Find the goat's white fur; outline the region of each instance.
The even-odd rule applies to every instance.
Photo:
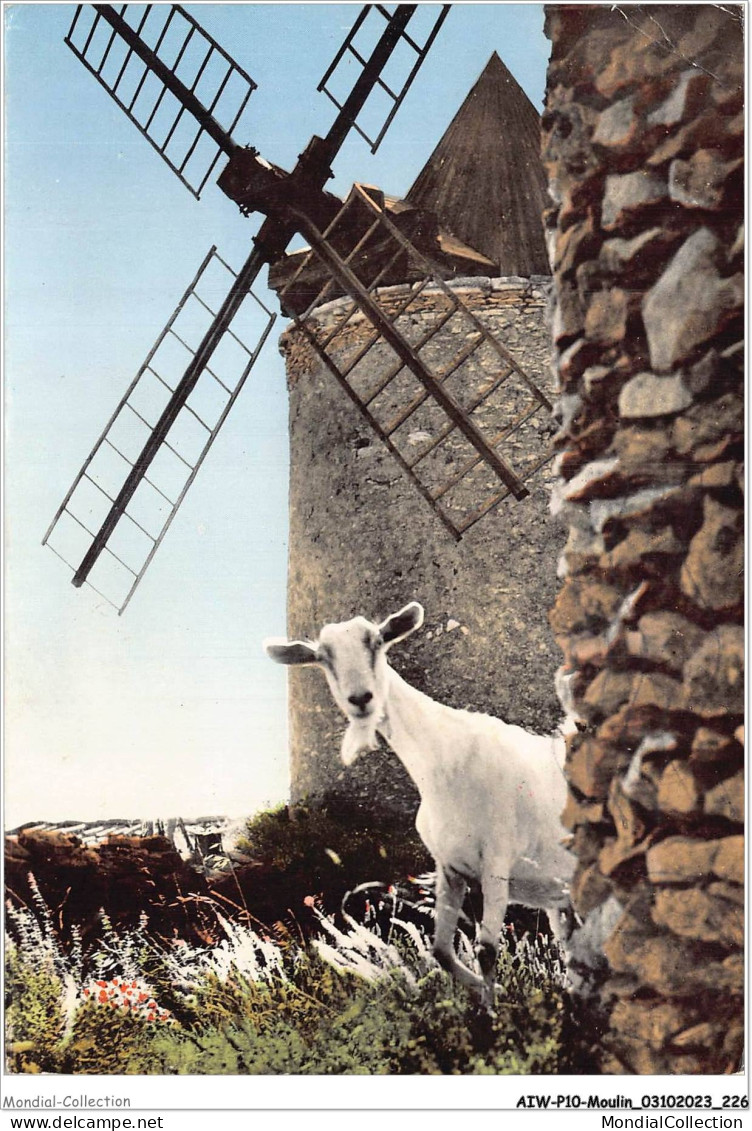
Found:
[[[423,608],[414,601],[377,626],[362,617],[323,627],[317,642],[270,640],[263,645],[272,659],[284,664],[319,664],[323,669],[334,699],[349,721],[340,754],[347,766],[362,752],[374,748],[377,732],[385,738],[414,781],[422,798],[415,826],[435,860],[437,873],[435,955],[441,964],[490,1006],[499,937],[508,901],[547,910],[554,931],[559,934],[569,909],[568,886],[575,860],[563,847],[560,817],[566,799],[563,738],[534,735],[491,716],[444,706],[407,683],[386,661],[387,649],[423,624]],[[454,951],[454,934],[468,884],[479,883],[484,900],[478,950],[482,977],[460,962]]]

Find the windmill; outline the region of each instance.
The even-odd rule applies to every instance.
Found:
[[[356,184],[344,202],[325,190],[336,154],[353,130],[376,152],[449,11],[444,4],[418,39],[407,31],[419,5],[367,5],[359,14],[319,85],[338,111],[325,137],[313,136],[290,173],[264,159],[253,146],[241,146],[232,135],[257,84],[181,6],[79,5],[65,42],[196,198],[224,159],[217,185],[246,214],[264,214],[249,257],[236,274],[212,247],[115,410],[64,499],[43,539],[73,570],[73,585],[90,584],[122,614],[155,554],[270,333],[276,315],[253,293],[252,286],[265,264],[278,271],[280,303],[450,533],[457,538],[507,496],[525,497],[524,480],[550,456],[546,453],[515,470],[500,452],[500,445],[535,414],[551,406],[508,350],[463,303],[444,278],[461,270],[462,250],[443,247],[434,217],[422,207],[395,207],[377,190]],[[433,323],[410,338],[397,323],[419,306],[425,291],[441,291]],[[255,344],[249,349],[230,326],[242,308],[252,303],[264,319]],[[352,300],[337,323],[323,335],[312,314],[343,294]],[[342,347],[353,319],[365,317],[373,328],[365,344],[344,360]],[[361,112],[375,90],[385,97],[388,109],[374,131],[363,127]],[[372,352],[383,354],[382,375],[375,387],[363,388],[358,366]],[[212,306],[201,289],[208,275],[225,275],[226,296]],[[191,339],[181,331],[189,308],[206,318],[201,336]],[[494,379],[473,377],[472,366],[484,352],[495,359]],[[394,280],[408,283],[397,305],[380,302],[380,292]],[[284,254],[296,234],[308,241],[309,249],[297,257]],[[355,82],[338,92],[344,64],[358,70]],[[216,359],[230,347],[233,362],[221,372]],[[514,394],[498,406],[493,396],[514,383]],[[396,59],[404,66],[395,79],[387,68]],[[175,368],[175,347],[183,350],[185,363]]]

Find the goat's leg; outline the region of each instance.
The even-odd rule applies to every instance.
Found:
[[[499,948],[499,940],[509,898],[509,868],[499,865],[485,871],[481,881],[483,900],[483,915],[477,952],[479,962],[484,978],[483,991],[481,1000],[484,1007],[489,1010],[493,1007],[496,966]]]
[[[458,959],[454,947],[454,941],[457,924],[466,888],[465,880],[456,872],[449,868],[442,867],[437,861],[436,904],[436,923],[433,947],[433,953],[441,967],[451,974],[459,983],[467,987],[479,995],[483,993],[484,982],[482,978],[467,967]]]

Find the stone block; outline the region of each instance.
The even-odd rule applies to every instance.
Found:
[[[611,814],[616,832],[616,838],[606,844],[599,857],[599,867],[604,875],[609,876],[621,865],[646,851],[649,841],[646,837],[647,827],[641,810],[624,791],[619,781],[615,779],[611,783],[609,791],[608,808]]]
[[[728,507],[708,495],[703,499],[703,524],[690,542],[686,558],[679,573],[682,592],[701,608],[715,611],[736,606],[742,602],[744,593],[743,572],[744,566],[743,513],[741,508]]]
[[[597,248],[598,242],[592,216],[588,215],[585,219],[570,226],[566,231],[558,233],[556,239],[553,267],[559,278],[563,278],[573,272],[579,263],[591,256]]]
[[[592,864],[587,867],[577,870],[571,884],[571,897],[574,905],[580,916],[585,917],[592,911],[603,904],[611,894],[612,888],[609,880],[605,877],[596,864]]]
[[[665,812],[680,814],[687,814],[699,811],[701,796],[701,791],[689,765],[682,760],[674,759],[667,764],[658,783],[657,801],[659,808]]]
[[[744,884],[744,839],[742,835],[723,838],[719,841],[713,865],[713,873],[722,879],[740,885]]]
[[[624,340],[626,333],[629,314],[629,295],[625,290],[615,287],[611,289],[598,291],[591,296],[585,317],[584,328],[586,337],[603,345],[614,345]]]
[[[600,568],[604,570],[632,570],[636,567],[646,568],[648,560],[660,556],[675,556],[681,554],[685,548],[670,526],[665,526],[655,531],[633,530],[600,559]]]
[[[666,181],[660,176],[654,173],[641,171],[631,173],[610,175],[606,177],[601,216],[602,227],[607,231],[614,231],[629,225],[643,212],[659,203],[668,197],[668,187]]]
[[[744,947],[744,915],[743,908],[726,900],[716,898],[703,889],[695,887],[684,889],[661,888],[656,892],[652,914],[654,922],[680,936],[705,942],[717,943],[727,947]]]
[[[613,103],[601,112],[596,124],[592,137],[593,143],[612,150],[620,151],[627,147],[633,148],[639,131],[644,128],[635,108],[635,96],[630,96]]]
[[[624,385],[620,393],[618,402],[619,414],[624,419],[649,418],[676,414],[689,406],[693,400],[692,394],[685,384],[682,374],[678,373],[670,376],[656,376],[648,371],[636,375]]]
[[[708,791],[705,796],[704,811],[709,815],[721,817],[739,823],[744,823],[745,795],[744,775],[740,772],[722,782]]]
[[[722,279],[718,270],[724,254],[719,238],[709,228],[701,228],[688,237],[673,257],[663,275],[642,301],[642,314],[648,340],[652,368],[658,372],[668,372],[675,368],[699,346],[721,331],[730,317],[741,312],[744,299],[744,289],[742,275]]]
[[[742,881],[738,883],[716,882],[710,883],[706,890],[710,896],[733,903],[740,907],[744,907],[745,903],[745,891]]]
[[[743,875],[743,837],[733,837],[709,840],[680,836],[672,836],[650,846],[646,854],[648,878],[656,884],[683,883],[694,883],[701,880],[706,880],[713,875],[723,875],[735,879],[741,864]]]
[[[740,625],[723,625],[708,634],[684,666],[684,679],[687,707],[696,713],[706,716],[724,716],[728,714],[742,714],[744,709],[744,628]]]
[[[694,405],[673,423],[672,430],[673,445],[679,455],[689,455],[697,462],[718,459],[720,450],[730,442],[741,444],[744,427],[744,414],[743,399],[740,392],[725,394],[713,401]]]
[[[662,227],[652,227],[631,238],[622,238],[618,237],[607,240],[600,249],[599,260],[601,266],[605,271],[617,274],[638,269],[646,262],[657,258],[666,241],[666,233]]]
[[[629,754],[618,747],[599,741],[591,736],[583,735],[576,748],[568,754],[565,770],[568,781],[589,799],[606,800],[612,778],[615,773],[626,768],[629,761]]]
[[[692,1023],[699,1015],[698,1006],[683,1002],[657,999],[630,1001],[625,1000],[617,1002],[610,1016],[611,1026],[616,1032],[628,1034],[634,1039],[645,1042],[655,1049],[660,1049],[671,1040],[673,1036]]]
[[[614,438],[613,449],[618,456],[622,466],[642,468],[650,472],[651,468],[659,469],[664,467],[672,447],[670,431],[664,428],[662,421],[643,426],[635,425],[621,427]]]
[[[561,815],[561,822],[565,829],[573,830],[580,824],[598,824],[605,820],[605,808],[603,802],[578,801],[569,790],[565,807]]]
[[[631,975],[642,987],[650,988],[659,994],[669,997],[685,997],[689,994],[700,991],[741,994],[744,984],[744,953],[733,954],[721,961],[708,959],[707,945],[693,939],[679,937],[660,930],[650,918],[646,923],[627,911],[603,946],[604,954],[615,973]]]
[[[636,631],[628,633],[626,637],[627,652],[637,660],[645,660],[668,667],[673,671],[681,672],[688,659],[699,648],[704,636],[703,630],[679,614],[670,612],[645,613],[640,619]]]
[[[693,739],[690,756],[690,760],[700,765],[706,765],[726,761],[737,753],[741,754],[734,740],[705,726],[698,728]]]
[[[718,210],[723,208],[734,174],[742,167],[742,161],[723,162],[719,157],[716,149],[700,149],[687,160],[676,160],[671,163],[669,171],[669,193],[672,199],[686,207],[707,210]]]
[[[568,579],[557,595],[555,603],[549,615],[549,621],[555,635],[572,634],[585,631],[599,631],[610,623],[627,594],[620,587],[589,579]]]
[[[671,93],[648,116],[647,121],[650,126],[661,126],[673,128],[695,117],[702,104],[710,82],[710,76],[696,69],[688,69],[677,75]]]

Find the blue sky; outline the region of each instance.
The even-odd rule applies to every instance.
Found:
[[[5,101],[6,743],[6,824],[49,819],[249,813],[287,795],[286,674],[263,656],[260,640],[285,628],[287,469],[287,404],[283,366],[276,347],[281,319],[125,615],[120,617],[88,588],[74,589],[64,565],[40,541],[78,469],[212,243],[236,269],[245,261],[258,220],[246,220],[212,183],[197,203],[62,42],[75,10],[73,4],[4,4]],[[494,49],[540,109],[548,50],[540,4],[456,4],[377,155],[351,135],[337,161],[332,190],[344,194],[356,178],[398,195],[408,189]],[[359,4],[187,4],[188,9],[259,83],[235,138],[255,145],[266,158],[289,169],[313,132],[326,133],[335,111],[315,86],[358,12]]]

